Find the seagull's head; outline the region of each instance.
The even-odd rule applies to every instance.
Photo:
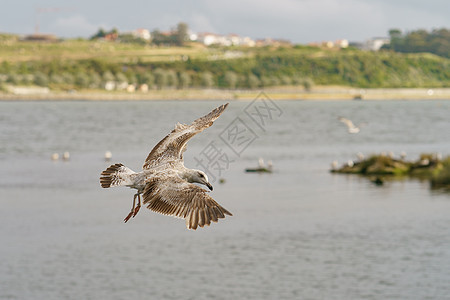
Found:
[[[202,171],[198,170],[194,170],[193,174],[192,175],[192,182],[195,182],[206,185],[212,192],[213,188],[211,184],[209,182],[207,175]]]

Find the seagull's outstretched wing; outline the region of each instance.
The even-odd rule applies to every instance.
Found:
[[[172,131],[154,147],[144,162],[143,169],[148,169],[170,159],[182,159],[182,155],[186,148],[186,144],[188,140],[198,133],[211,126],[216,119],[221,115],[228,105],[228,103],[220,106],[212,111],[208,114],[194,121],[192,124],[188,125],[178,123]]]
[[[339,117],[339,121],[340,121],[345,124],[348,128],[354,128],[356,127],[351,120],[348,119],[343,117]]]
[[[150,209],[161,214],[186,219],[186,228],[196,230],[198,226],[210,225],[211,221],[217,222],[219,218],[223,218],[227,215],[232,216],[232,214],[220,205],[211,197],[207,193],[207,191],[196,185],[189,183],[175,175],[163,175],[155,176],[149,179],[146,184],[143,195],[143,202]]]

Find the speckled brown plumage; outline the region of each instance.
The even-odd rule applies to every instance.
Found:
[[[197,119],[189,125],[178,123],[173,130],[154,147],[146,159],[141,172],[135,172],[121,164],[113,164],[101,173],[100,182],[103,189],[115,186],[125,186],[137,189],[137,193],[134,195],[132,208],[124,221],[127,222],[131,217],[135,217],[141,206],[141,193],[143,197],[143,203],[151,210],[161,214],[186,219],[186,228],[195,230],[199,227],[209,226],[212,222],[216,222],[227,215],[232,216],[230,212],[217,203],[208,193],[208,191],[194,184],[196,182],[207,185],[212,191],[212,187],[208,180],[206,175],[203,171],[189,169],[184,166],[183,156],[188,140],[212,125],[215,120],[221,115],[228,105],[228,103],[218,107],[205,116]]]

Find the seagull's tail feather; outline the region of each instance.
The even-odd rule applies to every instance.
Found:
[[[116,186],[125,186],[130,185],[133,183],[130,175],[137,173],[122,164],[118,163],[108,167],[108,168],[101,173],[100,183],[103,188],[108,188]]]

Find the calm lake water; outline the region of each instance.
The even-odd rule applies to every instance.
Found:
[[[450,193],[430,190],[428,183],[415,180],[389,181],[380,187],[361,177],[329,173],[330,162],[336,160],[342,163],[356,158],[356,153],[406,152],[409,159],[414,160],[424,151],[450,155],[450,101],[357,101],[335,102],[279,101],[268,112],[259,106],[262,119],[251,113],[257,103],[234,101],[214,125],[190,141],[185,157],[185,166],[201,169],[196,162],[213,148],[220,153],[222,168],[208,167],[210,174],[215,176],[213,197],[235,215],[196,231],[187,231],[183,220],[162,216],[143,208],[136,217],[126,224],[122,221],[131,207],[133,192],[128,188],[101,189],[98,174],[111,163],[121,162],[138,171],[151,148],[171,130],[176,122],[188,123],[223,103],[215,101],[67,102],[35,102],[0,102],[0,299],[360,299],[450,299]],[[274,174],[248,174],[243,169],[256,166],[259,157],[273,161]],[[340,116],[348,117],[357,124],[365,123],[359,134],[348,134],[343,124],[336,119]],[[70,161],[51,161],[51,153],[71,152]],[[112,151],[113,159],[109,164],[102,159],[106,150]],[[233,136],[239,129],[246,128],[246,136]]]

